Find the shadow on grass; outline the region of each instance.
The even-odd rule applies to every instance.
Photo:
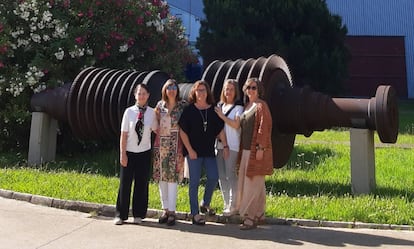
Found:
[[[331,183],[325,182],[317,183],[306,181],[286,181],[266,180],[266,189],[267,193],[271,192],[275,195],[279,194],[283,194],[291,197],[304,196],[319,196],[323,195],[328,196],[342,197],[348,195],[353,195],[351,184]],[[385,187],[378,187],[370,194],[383,198],[388,198],[403,197],[410,202],[414,201],[414,193],[401,190],[393,188]]]
[[[315,146],[311,147],[310,145],[304,146],[298,145],[300,146],[295,146],[290,156],[288,163],[284,166],[288,169],[298,169],[308,171],[314,170],[313,169],[328,158],[332,157],[336,154],[335,151],[326,147],[317,147]]]
[[[0,153],[0,168],[19,168],[26,167],[50,172],[71,171],[79,173],[91,173],[106,176],[119,176],[119,152],[114,149],[113,150],[95,151],[74,153],[58,154],[55,161],[43,163],[38,165],[34,165],[28,166],[27,159],[27,152],[23,153],[17,152]]]

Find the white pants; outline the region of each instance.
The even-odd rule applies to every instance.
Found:
[[[177,190],[178,184],[175,182],[170,182],[160,181],[159,184],[160,196],[162,207],[162,209],[168,209],[168,211],[174,211],[176,210]]]

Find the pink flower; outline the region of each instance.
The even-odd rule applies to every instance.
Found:
[[[84,13],[82,12],[80,12],[76,15],[79,17],[83,17],[84,15]]]
[[[100,59],[98,60],[103,60],[111,55],[110,54],[110,53],[106,51],[101,53],[100,53],[98,57]]]
[[[88,12],[87,16],[88,18],[92,18],[94,15],[93,11],[91,8],[89,10],[88,8]]]
[[[5,54],[6,53],[8,49],[7,46],[3,45],[5,46],[0,46],[0,54]]]
[[[168,11],[166,10],[162,10],[160,14],[160,18],[163,19],[165,19],[167,17],[168,13]]]
[[[153,0],[152,3],[154,6],[160,6],[161,5],[161,1],[159,0]]]
[[[111,31],[110,37],[114,38],[116,40],[123,40],[124,39],[122,35],[118,33],[113,31],[112,33]]]
[[[148,48],[149,51],[154,52],[157,48],[157,47],[155,44],[151,46]]]
[[[132,38],[128,38],[127,42],[128,46],[128,47],[132,47],[135,43],[134,39]]]
[[[0,63],[0,68],[4,68],[5,66],[1,60]]]
[[[139,17],[136,19],[136,23],[139,25],[143,24],[144,20],[144,18],[143,17]]]
[[[146,12],[145,10],[145,14],[148,16],[151,16],[151,12],[147,10]]]
[[[98,6],[102,5],[102,2],[100,1],[96,1],[96,6]]]
[[[80,45],[83,45],[84,44],[86,39],[84,38],[86,37],[77,37],[76,39],[75,37],[75,42]]]

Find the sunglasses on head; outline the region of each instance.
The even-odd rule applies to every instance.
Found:
[[[249,89],[253,90],[257,90],[257,87],[255,86],[248,86],[247,85],[246,90],[251,90]]]
[[[167,85],[167,90],[177,90],[177,86],[175,85],[169,85],[168,87]]]

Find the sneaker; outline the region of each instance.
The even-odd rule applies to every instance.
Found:
[[[138,217],[134,217],[133,219],[133,223],[136,224],[141,224],[142,222],[142,218]]]
[[[123,220],[121,218],[117,217],[114,219],[114,224],[117,225],[122,225],[123,224]]]
[[[238,211],[236,210],[230,210],[232,211],[228,210],[224,210],[226,211],[223,211],[223,216],[228,217],[233,216],[238,214]]]

